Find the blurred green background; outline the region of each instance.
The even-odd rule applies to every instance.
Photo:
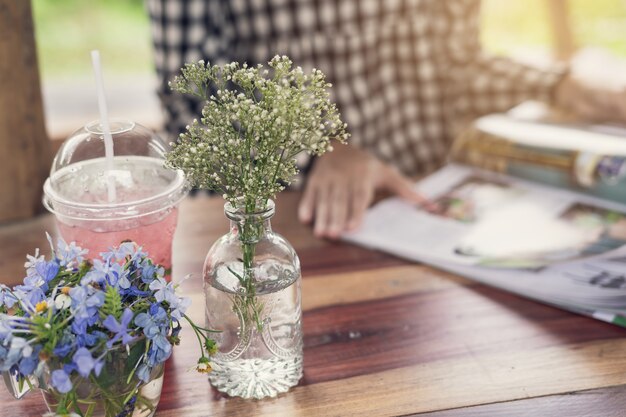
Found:
[[[39,60],[44,80],[52,78],[69,78],[79,75],[91,76],[91,62],[89,52],[94,49],[99,49],[108,75],[144,74],[153,72],[151,41],[148,16],[142,0],[32,0]]]
[[[509,53],[511,49],[550,48],[552,41],[552,35],[550,30],[548,8],[545,0],[483,0],[482,4],[483,24],[483,43],[486,49],[500,53]],[[600,46],[621,57],[626,57],[626,0],[568,0],[572,30],[575,44],[579,47]]]
[[[39,55],[44,79],[59,77],[70,77],[80,74],[91,74],[89,51],[96,48],[100,49],[108,71],[118,74],[149,74],[153,68],[148,17],[142,0],[33,0]],[[500,53],[507,53],[513,50],[540,48],[549,50],[551,43],[551,33],[548,26],[548,16],[545,0],[483,0],[483,41],[487,50]],[[603,46],[619,56],[626,57],[626,0],[569,0],[574,35],[577,46],[596,45]]]

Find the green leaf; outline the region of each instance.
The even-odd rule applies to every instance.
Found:
[[[113,316],[118,322],[122,314],[122,303],[121,296],[116,288],[112,286],[108,286],[106,290],[104,303],[100,310],[99,315],[102,320],[106,319],[109,315]]]

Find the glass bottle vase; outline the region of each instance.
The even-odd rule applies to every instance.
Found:
[[[215,334],[218,350],[211,358],[212,371],[209,375],[210,382],[218,390],[232,396],[258,399],[275,396],[287,391],[298,383],[302,376],[303,347],[301,325],[301,280],[299,260],[292,246],[281,236],[271,230],[270,219],[274,213],[274,203],[270,200],[263,204],[255,203],[253,207],[262,206],[262,210],[250,209],[250,205],[235,206],[229,203],[225,204],[225,213],[230,222],[230,231],[215,242],[206,257],[204,268],[204,287],[206,303],[206,328],[220,330]]]

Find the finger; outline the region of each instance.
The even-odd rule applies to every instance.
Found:
[[[373,184],[369,183],[362,183],[352,189],[351,206],[350,214],[348,224],[348,229],[353,230],[359,227],[362,223],[366,211],[373,199],[374,189]]]
[[[329,222],[329,226],[327,232],[327,236],[334,239],[339,237],[346,227],[349,204],[349,187],[347,183],[335,183],[330,194],[331,198],[329,204],[329,211],[330,215]]]
[[[432,202],[414,190],[412,182],[394,169],[390,169],[385,181],[384,186],[393,193],[406,200],[417,204],[422,207],[428,210],[436,210],[436,204]]]
[[[298,216],[300,221],[307,224],[312,222],[313,218],[313,214],[315,205],[315,200],[317,189],[317,184],[311,180],[307,182],[305,190],[303,195],[300,201],[298,211]]]
[[[330,190],[326,187],[319,187],[316,194],[315,207],[315,219],[314,234],[319,237],[323,237],[327,232],[329,225],[330,209],[329,204],[330,206]]]

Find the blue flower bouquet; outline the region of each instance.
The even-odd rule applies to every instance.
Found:
[[[191,301],[176,294],[176,285],[166,282],[164,269],[156,264],[134,242],[125,242],[92,260],[85,259],[87,251],[59,239],[56,250],[51,242],[53,257],[48,261],[37,252],[34,256],[27,256],[24,284],[11,288],[0,286],[0,370],[9,389],[17,399],[35,387],[42,390],[51,415],[93,417],[145,417],[153,415],[160,399],[165,362],[171,355],[173,346],[178,344],[182,320],[188,321],[199,339],[201,354],[197,367],[198,372],[211,371],[209,356],[215,351],[215,344],[209,336],[211,331],[197,326],[184,314]]]

